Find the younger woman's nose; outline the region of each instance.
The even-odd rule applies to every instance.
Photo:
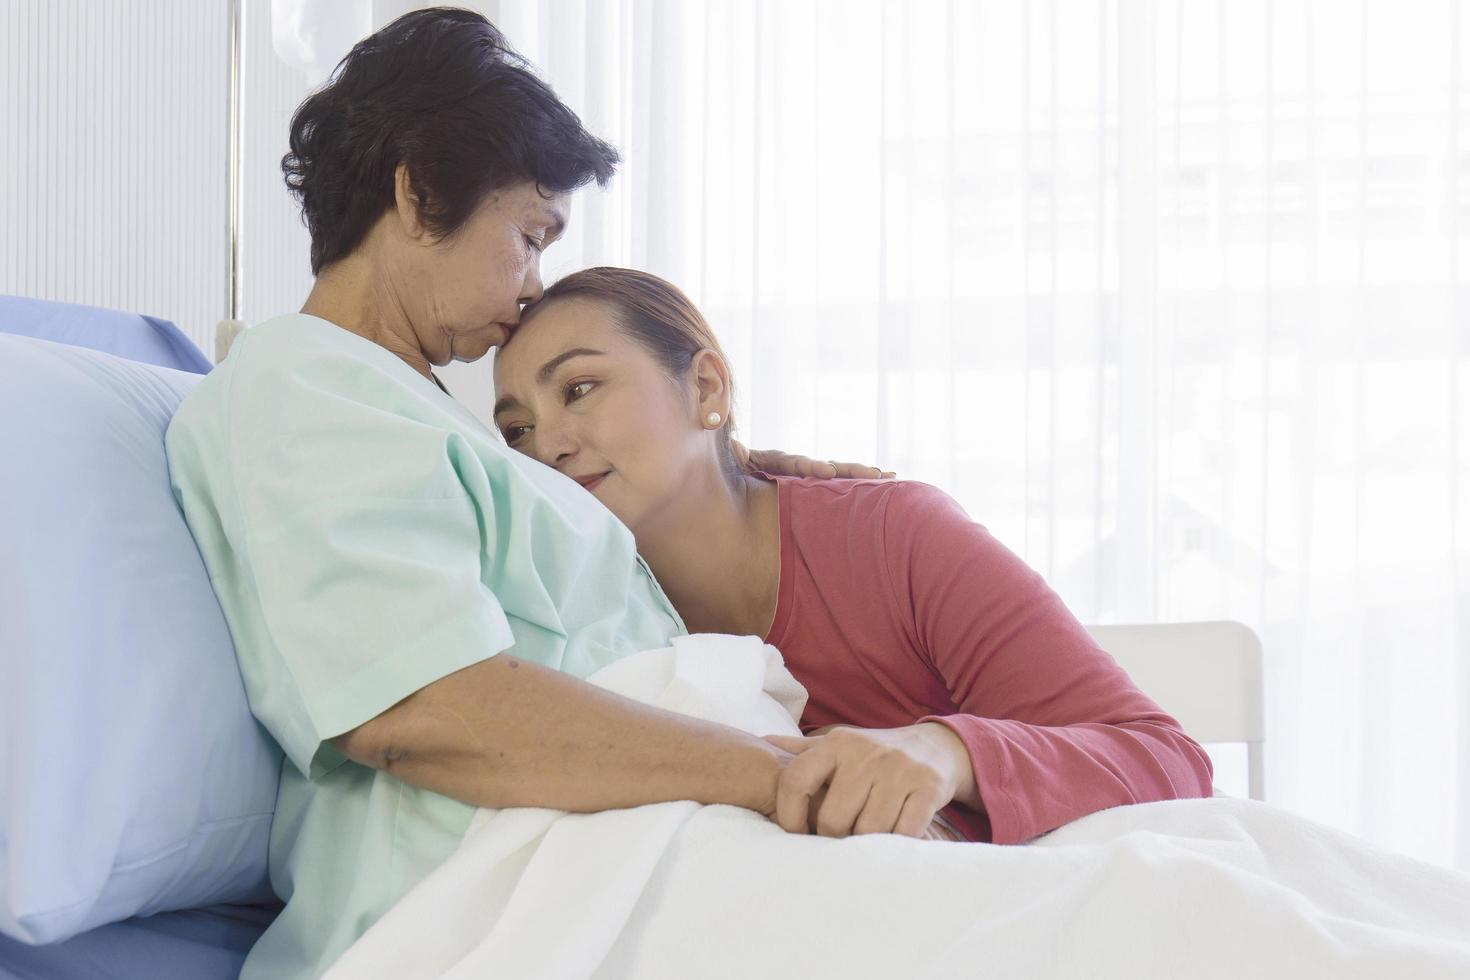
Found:
[[[574,456],[578,448],[574,434],[569,427],[557,420],[543,420],[538,420],[535,432],[535,457],[545,464],[559,469]]]

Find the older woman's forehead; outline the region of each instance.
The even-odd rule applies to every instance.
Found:
[[[554,192],[549,194],[533,182],[523,181],[511,185],[491,194],[486,200],[487,204],[496,203],[509,208],[525,217],[532,217],[547,224],[559,233],[570,220],[571,196],[568,192]]]
[[[559,199],[548,200],[543,198],[533,205],[533,209],[542,220],[547,222],[549,237],[554,238],[559,236],[565,229],[570,219],[570,209],[568,200],[564,196]]]
[[[569,194],[562,192],[548,194],[531,181],[521,181],[489,191],[476,206],[479,212],[499,212],[505,215],[524,219],[532,217],[563,228],[570,219],[571,209],[571,199]]]

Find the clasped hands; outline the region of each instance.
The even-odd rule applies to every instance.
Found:
[[[775,799],[767,815],[789,832],[844,837],[856,834],[893,833],[925,839],[957,840],[947,826],[934,820],[937,812],[954,800],[978,801],[971,762],[962,740],[944,725],[932,721],[890,730],[831,725],[805,736],[767,736],[765,741],[790,754],[778,777]],[[818,461],[777,451],[749,451],[736,441],[733,450],[743,463],[766,471],[801,477],[889,478],[895,474],[859,464]]]
[[[790,755],[779,774],[771,818],[787,831],[840,838],[856,834],[894,833],[917,838],[955,839],[933,822],[937,812],[954,800],[975,797],[974,777],[968,752],[960,738],[942,723],[928,722],[895,729],[873,729],[832,725],[805,736],[768,735],[765,740]]]

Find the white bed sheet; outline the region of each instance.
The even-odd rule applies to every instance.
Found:
[[[834,840],[788,834],[750,810],[678,802],[589,815],[529,809],[479,812],[458,852],[375,925],[334,967],[328,978],[530,977],[545,978],[913,978],[924,977],[1457,978],[1470,978],[1470,877],[1384,852],[1367,843],[1259,802],[1220,798],[1122,807],[1091,815],[1023,847],[931,842],[881,835]],[[794,730],[802,694],[772,649],[751,638],[690,637],[610,666],[593,681],[646,701],[764,733]]]

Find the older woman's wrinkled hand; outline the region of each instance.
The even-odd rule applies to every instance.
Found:
[[[863,464],[816,460],[805,456],[786,453],[778,450],[749,450],[736,440],[731,444],[737,460],[758,470],[780,476],[857,479],[883,479],[895,477],[895,473]]]

